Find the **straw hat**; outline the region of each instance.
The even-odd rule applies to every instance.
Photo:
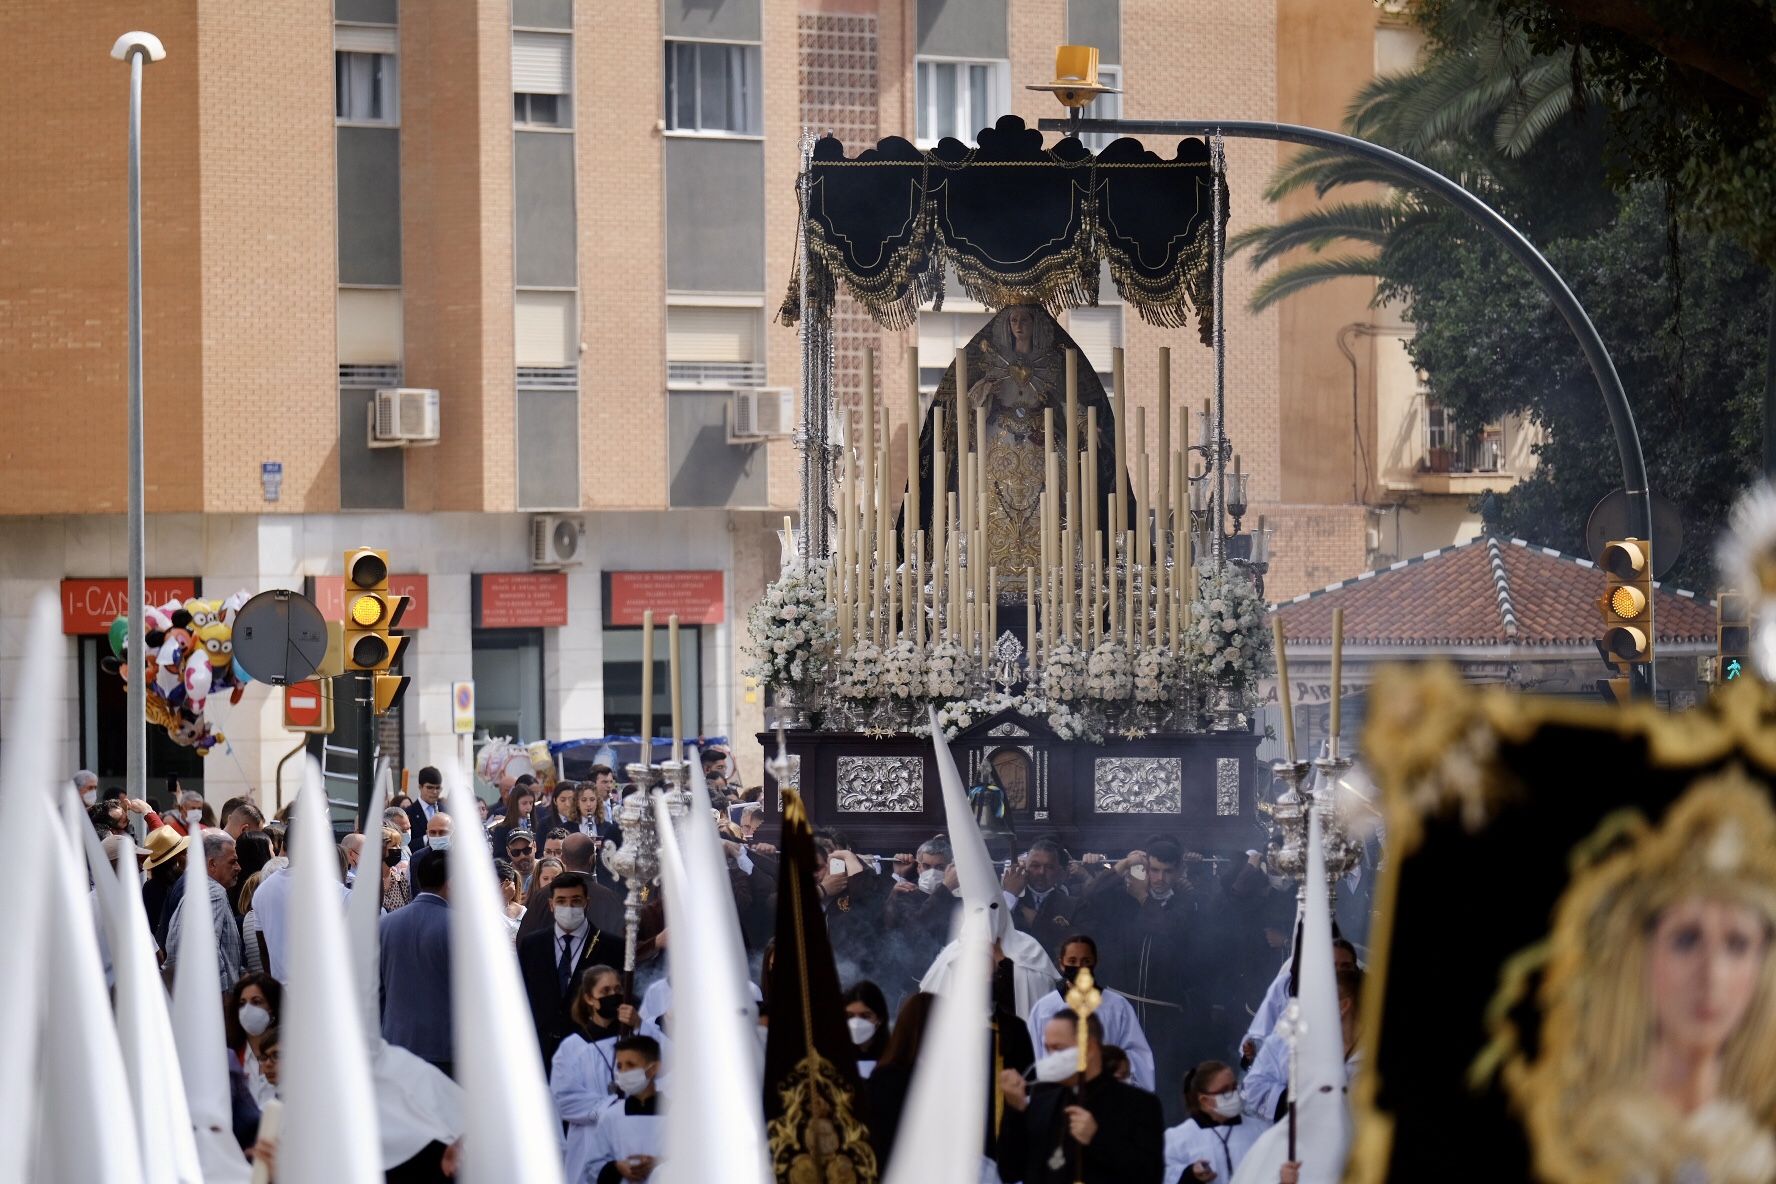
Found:
[[[150,871],[185,851],[189,844],[188,836],[181,835],[170,826],[163,825],[149,833],[144,842],[150,854],[144,864],[144,869]]]
[[[1117,89],[1101,84],[1098,79],[1099,63],[1098,47],[1062,45],[1056,51],[1055,80],[1047,84],[1029,84],[1025,89],[1053,92],[1064,106],[1075,108],[1086,106],[1099,94],[1119,93]]]

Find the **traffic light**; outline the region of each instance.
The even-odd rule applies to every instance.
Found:
[[[1745,676],[1749,671],[1750,617],[1748,602],[1742,594],[1734,592],[1721,592],[1717,600],[1717,647],[1716,680],[1721,683],[1736,681]]]
[[[1602,643],[1610,661],[1642,666],[1652,661],[1654,648],[1652,568],[1649,543],[1631,538],[1607,543],[1601,555],[1607,581],[1602,607],[1605,627]]]
[[[410,639],[393,634],[406,608],[408,598],[389,594],[387,553],[369,548],[358,548],[345,552],[345,668],[349,671],[371,672],[384,671],[396,664]]]
[[[407,690],[410,680],[408,676],[377,673],[374,677],[373,697],[375,714],[380,715],[386,714],[397,706]]]

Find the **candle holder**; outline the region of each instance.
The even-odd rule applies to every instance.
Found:
[[[626,886],[624,907],[625,931],[624,971],[628,981],[633,982],[641,908],[646,890],[659,876],[658,843],[648,789],[654,778],[654,769],[644,763],[632,763],[625,769],[636,789],[624,799],[616,820],[624,838],[620,846],[606,846],[602,855],[606,868]]]
[[[666,760],[659,765],[661,779],[659,795],[666,804],[668,813],[672,818],[675,828],[680,829],[690,810],[691,796],[689,789],[690,763],[683,758]]]
[[[1305,879],[1307,864],[1307,842],[1309,811],[1315,805],[1310,791],[1304,794],[1303,789],[1312,768],[1309,762],[1280,760],[1272,763],[1273,777],[1283,785],[1283,789],[1271,806],[1270,812],[1273,823],[1283,836],[1283,846],[1270,848],[1266,861],[1269,873],[1289,876],[1302,884],[1300,899],[1305,899]]]
[[[1362,845],[1339,820],[1334,798],[1336,779],[1352,766],[1347,758],[1323,757],[1311,762],[1274,762],[1272,771],[1285,788],[1270,808],[1271,819],[1283,838],[1282,846],[1270,848],[1266,868],[1273,874],[1286,875],[1298,881],[1298,900],[1305,902],[1309,823],[1315,811],[1321,819],[1322,854],[1330,902],[1336,902],[1336,886],[1362,859]]]

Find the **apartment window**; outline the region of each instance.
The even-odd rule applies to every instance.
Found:
[[[403,356],[401,291],[393,288],[339,288],[336,319],[338,363],[342,366],[374,367],[401,363]]]
[[[676,387],[718,387],[755,386],[763,383],[765,375],[761,349],[762,307],[752,306],[671,305],[667,311],[668,385]]]
[[[917,104],[917,139],[921,145],[930,146],[945,137],[952,137],[970,144],[980,129],[992,126],[1009,108],[1007,63],[1000,61],[978,61],[919,59],[916,63]]]
[[[1489,473],[1503,471],[1504,447],[1504,432],[1501,424],[1490,424],[1477,431],[1463,431],[1447,408],[1427,399],[1425,403],[1425,448],[1424,469],[1434,473]]]
[[[675,132],[738,135],[761,135],[759,45],[669,40],[665,44],[665,106],[667,130]]]
[[[1107,93],[1099,95],[1081,111],[1084,119],[1122,119],[1122,93]],[[1094,152],[1100,152],[1119,136],[1109,133],[1086,133],[1081,136],[1082,145]],[[1122,74],[1120,66],[1099,66],[1099,81],[1104,85],[1116,88],[1118,92],[1122,90]]]
[[[336,118],[348,122],[392,125],[398,122],[398,74],[396,29],[384,26],[338,26],[335,31],[336,99]]]
[[[957,350],[966,345],[989,320],[987,312],[945,312],[922,312],[919,317],[918,334],[919,383],[921,391],[928,395],[937,389],[946,370],[954,363]]]
[[[1115,306],[1072,309],[1069,315],[1069,332],[1107,392],[1112,386],[1114,350],[1123,344],[1122,308]]]
[[[517,32],[513,35],[512,60],[515,124],[532,127],[568,127],[572,126],[571,37],[564,34]]]
[[[579,359],[575,293],[568,291],[521,291],[515,296],[515,364],[520,369],[554,370],[575,368]]]

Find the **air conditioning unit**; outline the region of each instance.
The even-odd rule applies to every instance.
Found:
[[[431,445],[438,443],[440,434],[439,393],[436,389],[408,388],[376,389],[370,411],[369,448],[383,448]]]
[[[783,388],[759,388],[731,391],[728,438],[730,443],[753,443],[767,439],[793,436],[795,429],[795,401],[793,391]]]
[[[531,520],[531,566],[533,570],[557,570],[577,566],[581,561],[579,554],[583,544],[584,520],[578,516],[536,515]]]

